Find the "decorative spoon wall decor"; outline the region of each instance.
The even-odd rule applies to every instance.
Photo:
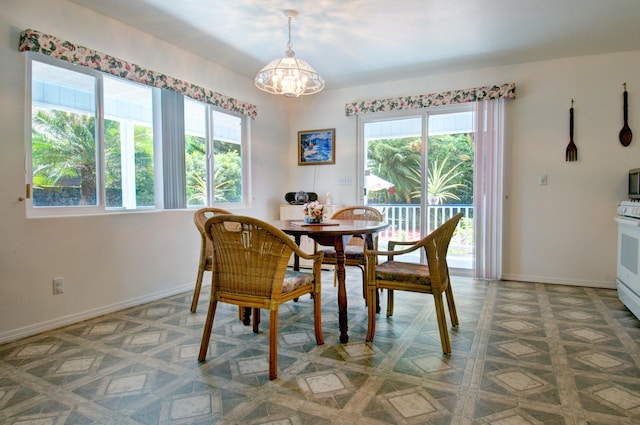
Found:
[[[623,146],[627,146],[631,143],[632,137],[632,132],[628,125],[628,93],[626,87],[626,81],[623,85],[624,86],[623,103],[624,125],[619,134],[619,138],[620,142]]]
[[[570,140],[569,144],[566,149],[566,161],[577,161],[578,157],[577,147],[573,140],[574,118],[574,107],[573,109],[574,100],[572,99],[571,101],[569,130],[570,132]]]

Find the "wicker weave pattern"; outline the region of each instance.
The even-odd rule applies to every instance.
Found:
[[[211,271],[212,257],[212,253],[213,249],[211,244],[205,233],[204,226],[207,219],[220,214],[230,214],[229,211],[217,208],[207,207],[197,210],[194,214],[194,222],[201,236],[201,245],[198,271],[191,308],[191,312],[196,312],[198,302],[204,273],[206,271]]]
[[[261,297],[269,297],[282,293],[282,285],[285,275],[287,262],[294,249],[275,234],[267,231],[255,222],[243,223],[239,226],[228,226],[236,222],[207,222],[206,228],[214,243],[214,263],[213,268],[215,288],[224,292]],[[239,275],[244,278],[238,280]]]
[[[459,325],[452,292],[446,257],[452,236],[463,213],[460,213],[450,219],[424,238],[417,242],[390,242],[388,251],[366,251],[368,267],[367,282],[368,296],[372,296],[380,289],[388,289],[387,316],[391,316],[393,312],[393,290],[403,290],[413,292],[432,294],[434,298],[435,306],[443,352],[450,353],[451,349],[442,295],[446,293],[447,302],[453,326]],[[426,251],[427,266],[417,264],[397,262],[393,261],[394,256],[408,253],[422,248]],[[366,340],[372,341],[375,334],[376,311],[371,302],[368,309],[368,328]],[[387,256],[389,261],[376,266],[377,256]],[[393,250],[396,245],[409,245],[409,247],[401,250]],[[416,277],[411,277],[412,270]]]
[[[377,221],[383,221],[384,217],[380,211],[372,207],[364,206],[350,206],[341,209],[332,214],[331,218],[334,219],[358,220]]]
[[[321,325],[321,279],[322,253],[308,254],[301,250],[290,237],[276,227],[255,218],[235,215],[218,215],[207,220],[204,226],[205,232],[213,247],[212,264],[212,284],[210,301],[198,360],[204,362],[208,349],[217,303],[222,302],[253,308],[254,324],[254,332],[258,331],[256,319],[260,316],[260,309],[270,309],[269,336],[269,379],[277,378],[277,333],[278,311],[280,304],[306,294],[312,294],[314,306],[314,320],[316,341],[319,345],[324,343]],[[313,273],[287,272],[287,263],[294,252],[302,258],[313,260]]]

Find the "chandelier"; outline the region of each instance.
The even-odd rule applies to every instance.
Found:
[[[315,71],[313,67],[303,60],[295,57],[295,53],[292,49],[291,34],[291,25],[292,19],[298,15],[298,11],[287,9],[282,12],[288,20],[288,32],[289,36],[285,57],[275,59],[269,63],[259,71],[255,79],[255,85],[262,90],[274,94],[282,94],[287,97],[298,97],[301,95],[308,95],[316,93],[322,90],[325,85],[323,78]]]

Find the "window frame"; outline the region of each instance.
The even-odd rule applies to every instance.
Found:
[[[163,90],[152,86],[147,86],[152,90],[153,96],[152,106],[154,119],[152,124],[154,136],[154,190],[156,194],[155,206],[140,206],[133,208],[106,206],[106,182],[104,130],[104,73],[34,52],[26,52],[25,59],[26,63],[25,142],[25,180],[30,190],[33,188],[32,147],[32,119],[33,105],[32,94],[33,80],[32,63],[38,62],[90,76],[95,78],[95,89],[96,172],[96,181],[99,186],[96,190],[96,205],[52,206],[34,206],[32,195],[26,199],[26,218],[80,216],[131,213],[140,213],[173,209],[165,207],[162,193],[166,178],[174,178],[169,170],[174,166],[162,160],[162,131],[156,131],[162,127],[159,105]],[[215,111],[238,117],[241,121],[241,145],[240,149],[242,157],[242,198],[240,202],[211,203],[213,205],[230,208],[247,208],[251,197],[250,177],[251,173],[250,146],[250,117],[206,103],[207,111]],[[188,206],[186,200],[186,185],[180,189],[185,204],[174,209],[195,209],[200,207]],[[176,119],[184,126],[184,115],[176,114]],[[120,79],[129,84],[141,84],[125,79]],[[108,78],[120,78],[109,74]]]
[[[249,118],[239,113],[227,110],[208,103],[185,97],[185,101],[194,102],[204,106],[205,122],[205,151],[207,186],[206,201],[204,205],[189,205],[187,199],[185,208],[196,209],[204,207],[215,207],[227,209],[240,208],[248,208],[251,190],[249,186],[250,178],[250,160],[249,156],[250,150],[249,145],[250,141],[249,132]],[[215,166],[215,161],[214,148],[215,138],[214,131],[215,123],[214,114],[218,113],[238,118],[241,126],[240,139],[241,171],[241,185],[242,191],[241,200],[237,202],[215,202],[215,193],[214,186],[208,183],[214,182]]]

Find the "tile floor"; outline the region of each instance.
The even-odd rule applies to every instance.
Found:
[[[466,278],[452,278],[461,326],[451,330],[453,355],[442,355],[431,296],[397,294],[393,319],[379,315],[375,343],[364,343],[367,322],[358,269],[348,268],[350,343],[339,344],[336,297],[330,272],[323,272],[323,326],[326,344],[318,347],[314,341],[310,299],[284,305],[280,313],[279,340],[279,378],[268,381],[268,314],[262,314],[261,333],[255,335],[238,321],[236,308],[221,304],[218,309],[207,362],[196,362],[207,305],[207,292],[203,293],[197,314],[189,313],[191,293],[185,293],[0,346],[0,423],[13,425],[106,424],[348,424],[599,425],[640,424],[640,323],[620,304],[615,291],[517,282],[481,282]]]

